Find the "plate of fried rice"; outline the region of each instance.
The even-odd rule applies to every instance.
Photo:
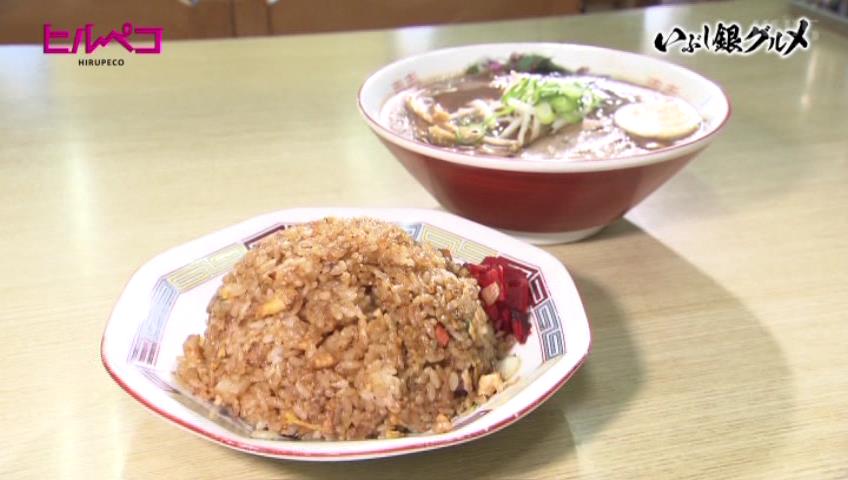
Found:
[[[413,209],[303,208],[270,213],[224,229],[165,252],[146,263],[131,278],[113,310],[101,342],[101,358],[108,373],[131,396],[159,416],[199,436],[237,450],[277,458],[323,461],[384,457],[460,444],[497,431],[524,417],[563,386],[584,361],[590,348],[590,328],[575,285],[562,263],[544,251],[496,231],[448,213]]]

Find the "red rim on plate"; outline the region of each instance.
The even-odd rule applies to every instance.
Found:
[[[560,389],[582,364],[590,348],[591,338],[580,297],[568,273],[559,261],[545,252],[488,228],[444,212],[409,209],[354,209],[330,208],[286,210],[258,217],[211,234],[163,253],[142,266],[131,278],[114,308],[101,340],[101,362],[116,383],[146,408],[180,427],[216,443],[245,452],[280,458],[315,460],[347,460],[390,456],[460,444],[500,430],[524,417]],[[141,372],[153,369],[170,376],[184,340],[189,334],[203,332],[206,320],[205,307],[223,275],[237,259],[234,254],[216,267],[208,259],[222,257],[219,253],[235,245],[241,256],[255,239],[286,226],[322,218],[327,216],[346,217],[367,216],[400,224],[418,241],[426,241],[442,247],[438,242],[448,242],[455,259],[475,261],[495,252],[524,269],[534,287],[534,306],[530,309],[536,335],[525,344],[514,347],[513,353],[523,361],[519,381],[478,409],[479,415],[466,416],[467,422],[444,434],[412,436],[396,439],[336,442],[257,439],[223,426],[182,403],[192,399],[166,386],[168,379],[153,379]],[[159,308],[157,289],[172,281],[169,309]],[[137,355],[139,338],[150,346],[155,341],[155,353]],[[197,273],[198,262],[204,262],[204,277]],[[189,277],[190,283],[179,283]]]

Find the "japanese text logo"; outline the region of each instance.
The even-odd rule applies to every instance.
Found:
[[[681,53],[692,54],[701,49],[715,53],[749,55],[761,50],[786,57],[798,50],[806,50],[809,46],[810,20],[801,17],[794,26],[784,29],[777,28],[773,25],[766,23],[751,25],[745,32],[737,22],[718,22],[714,25],[704,24],[700,32],[688,32],[676,25],[669,33],[658,33],[654,39],[654,48],[663,53],[667,53],[671,47],[679,46]]]
[[[100,47],[104,47],[114,42],[120,45],[128,51],[137,54],[161,54],[163,27],[134,27],[132,23],[128,22],[123,24],[120,31],[113,30],[104,36],[95,36],[94,31],[94,24],[87,24],[75,30],[72,39],[70,31],[54,30],[51,24],[43,24],[43,54],[77,54],[80,46],[84,46],[85,54],[90,54]],[[146,36],[153,42],[151,46],[146,41],[144,46],[135,46],[130,42],[133,35],[137,39]],[[53,46],[54,40],[73,39],[71,44],[67,46]]]

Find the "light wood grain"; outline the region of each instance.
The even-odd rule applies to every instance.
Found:
[[[0,426],[0,478],[186,478],[379,479],[416,478],[593,479],[681,478],[848,479],[848,213],[848,140],[844,123],[848,104],[848,39],[817,29],[813,48],[786,59],[763,53],[749,57],[671,55],[672,59],[722,83],[732,98],[735,114],[724,135],[702,156],[621,221],[587,242],[549,248],[574,274],[593,326],[594,346],[586,365],[562,390],[530,416],[503,431],[464,446],[394,459],[323,465],[268,460],[234,452],[192,436],[151,415],[115,385],[101,368],[98,352],[101,330],[125,282],[140,264],[162,250],[259,213],[295,206],[438,206],[393,159],[357,116],[355,90],[370,71],[400,56],[442,46],[490,41],[547,40],[589,43],[650,53],[653,35],[677,24],[696,30],[705,19],[780,20],[786,13],[781,2],[753,1],[651,9],[581,17],[346,34],[227,41],[167,42],[162,56],[128,56],[124,68],[82,68],[69,56],[43,56],[38,48],[0,47],[0,306]]]

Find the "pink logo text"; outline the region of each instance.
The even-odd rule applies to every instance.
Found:
[[[75,30],[72,45],[63,47],[50,45],[53,40],[70,39],[70,31],[52,30],[52,24],[44,24],[43,49],[44,54],[77,54],[80,45],[84,40],[85,53],[90,54],[100,47],[106,46],[112,42],[117,42],[128,51],[138,54],[159,54],[161,51],[163,27],[134,27],[132,23],[128,22],[123,24],[120,32],[114,30],[102,37],[93,34],[94,24],[88,24]],[[130,37],[134,34],[138,36],[150,35],[152,39],[153,46],[135,47],[130,43]]]

